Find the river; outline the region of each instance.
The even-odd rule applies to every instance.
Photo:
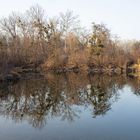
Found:
[[[140,140],[140,80],[136,78],[131,78],[124,76],[118,76],[96,75],[76,74],[73,73],[69,74],[63,74],[59,75],[51,74],[47,74],[45,78],[31,79],[20,81],[16,83],[4,83],[0,85],[0,140]]]

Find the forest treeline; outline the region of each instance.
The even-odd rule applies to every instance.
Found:
[[[38,5],[32,7],[24,13],[13,13],[7,17],[0,19],[0,72],[2,75],[8,73],[16,71],[20,71],[29,69],[36,69],[46,71],[51,70],[62,71],[79,70],[108,71],[112,70],[115,71],[121,71],[125,70],[128,64],[136,63],[139,58],[140,48],[140,41],[132,40],[134,41],[120,41],[117,37],[113,36],[107,26],[103,24],[98,24],[93,22],[88,29],[81,27],[78,17],[74,15],[72,11],[68,11],[65,13],[60,13],[59,16],[50,18],[44,10]]]

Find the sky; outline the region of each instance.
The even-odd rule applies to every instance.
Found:
[[[116,34],[117,35],[122,39],[136,39],[140,40],[140,0],[0,0],[0,17],[4,17],[9,15],[12,11],[19,12],[23,12],[27,10],[32,6],[39,4],[46,12],[49,17],[57,16],[61,12],[65,12],[69,10],[73,11],[75,15],[79,15],[79,19],[81,20],[82,25],[87,26],[85,27],[90,27],[92,22],[98,23],[102,23],[106,24],[109,29],[110,29],[112,34]]]

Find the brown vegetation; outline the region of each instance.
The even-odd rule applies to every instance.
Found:
[[[1,75],[5,75],[13,73],[18,76],[22,71],[43,70],[43,71],[54,70],[60,72],[73,71],[78,72],[79,70],[83,70],[97,72],[110,72],[121,73],[125,71],[128,64],[136,63],[139,57],[140,47],[140,42],[138,41],[127,42],[123,43],[112,36],[110,32],[104,24],[99,24],[93,23],[91,31],[81,28],[78,18],[70,11],[68,11],[64,14],[61,13],[59,17],[50,19],[45,16],[45,12],[39,5],[32,7],[23,14],[12,13],[9,17],[0,20],[0,71]]]

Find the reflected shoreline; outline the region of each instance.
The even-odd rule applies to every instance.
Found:
[[[40,79],[20,81],[16,83],[7,85],[8,84],[0,85],[0,115],[13,120],[16,122],[21,122],[24,120],[28,121],[33,127],[37,128],[41,128],[45,126],[48,119],[59,118],[64,121],[65,120],[70,122],[74,122],[75,118],[80,118],[80,107],[85,107],[87,110],[90,106],[92,109],[91,113],[93,118],[100,116],[104,116],[110,110],[113,103],[119,101],[119,95],[118,91],[123,89],[126,85],[130,86],[134,94],[140,95],[140,91],[139,82],[137,78],[132,79],[128,77],[115,75],[117,76],[99,75],[87,75],[82,73],[76,74],[74,73],[57,75],[55,74],[48,73],[44,79]],[[79,110],[75,109],[79,106]]]

